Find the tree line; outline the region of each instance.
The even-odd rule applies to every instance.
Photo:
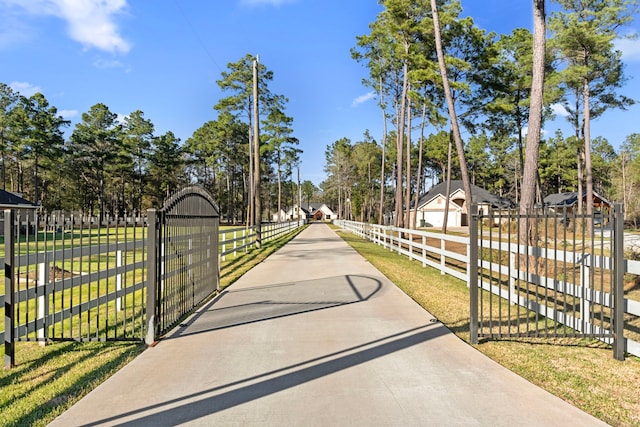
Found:
[[[0,189],[20,194],[48,211],[63,210],[98,216],[141,215],[150,207],[161,207],[164,199],[174,190],[191,183],[200,184],[214,195],[219,204],[222,216],[230,222],[244,222],[248,216],[251,128],[251,56],[247,55],[235,63],[230,63],[217,83],[228,96],[221,99],[214,106],[218,117],[201,125],[184,143],[170,131],[158,136],[153,122],[139,109],[122,118],[103,103],[96,103],[84,114],[66,139],[65,131],[70,125],[47,100],[41,92],[26,98],[6,84],[0,82]],[[293,135],[292,118],[286,115],[287,97],[270,93],[268,84],[273,78],[273,73],[260,65],[260,101],[261,107],[260,162],[264,203],[263,218],[297,202],[299,196],[311,201],[318,190],[310,181],[299,183],[295,178],[295,169],[299,164],[299,142]]]
[[[578,191],[581,210],[591,213],[592,205],[582,206],[582,194],[590,201],[594,191],[611,200],[624,201],[628,218],[640,217],[637,202],[640,180],[640,135],[629,134],[617,153],[605,137],[591,138],[590,122],[614,107],[624,109],[636,102],[620,93],[626,78],[620,51],[615,48],[614,39],[624,37],[624,29],[638,10],[637,0],[553,0],[553,13],[547,14],[545,0],[532,0],[534,31],[518,27],[508,34],[498,34],[478,28],[471,16],[462,16],[462,6],[459,0],[380,0],[383,10],[369,26],[369,33],[358,37],[351,51],[353,59],[363,64],[370,73],[364,84],[376,95],[383,127],[381,140],[376,142],[366,130],[361,141],[339,140],[328,146],[325,153],[327,178],[321,185],[327,200],[333,200],[341,215],[382,222],[386,214],[392,214],[395,225],[415,227],[415,215],[411,224],[410,207],[417,205],[418,198],[431,183],[462,179],[470,198],[469,184],[473,183],[520,204],[521,209],[529,209],[550,193]],[[541,127],[561,110],[574,130],[569,136],[559,131],[552,135],[541,134]]]

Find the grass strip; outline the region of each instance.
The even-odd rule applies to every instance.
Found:
[[[519,339],[515,340],[486,341],[478,344],[475,348],[522,377],[588,413],[614,426],[640,426],[640,358],[628,357],[624,362],[614,361],[611,348],[595,340],[558,339],[552,340]],[[343,239],[408,295],[438,319],[461,339],[469,343],[469,291],[465,282],[449,276],[444,276],[434,269],[422,267],[422,264],[344,231],[336,230]]]

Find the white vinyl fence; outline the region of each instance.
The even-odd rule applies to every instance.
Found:
[[[335,220],[334,224],[361,237],[419,262],[424,266],[435,268],[441,272],[469,283],[470,240],[468,236],[445,235],[441,233],[341,220]],[[640,342],[628,336],[638,337],[638,330],[633,331],[632,323],[637,326],[640,315],[640,301],[624,298],[626,324],[625,329],[625,352],[640,357]],[[555,287],[559,281],[539,275],[535,277],[529,273],[518,271],[512,264],[508,267],[498,263],[491,265],[485,260],[479,260],[479,267],[491,268],[498,272],[503,270],[510,275],[512,279],[534,281],[537,286]],[[568,278],[562,282],[562,287],[581,301],[581,307],[588,307],[592,302],[605,303],[611,299],[609,294],[594,290],[584,293],[581,285],[567,283]],[[600,257],[583,259],[569,251],[562,251],[563,262],[573,262],[585,269],[606,267],[611,261],[608,257]],[[640,261],[624,260],[624,270],[625,274],[640,275]],[[552,261],[559,259],[557,251],[543,250],[539,255]],[[452,244],[465,245],[467,250],[462,253],[446,248]],[[482,240],[481,246],[485,248],[496,248],[499,243]],[[566,318],[568,326],[580,328],[580,322]],[[502,295],[503,291],[496,287],[492,287],[498,295]],[[501,243],[502,249],[509,250],[508,246],[513,244]],[[511,303],[524,304],[527,302],[516,299]],[[483,283],[483,288],[491,288],[491,284]],[[558,322],[558,316],[554,315],[554,320]],[[514,248],[513,253],[519,253]],[[588,287],[588,282],[582,286]],[[589,277],[588,273],[582,277]]]

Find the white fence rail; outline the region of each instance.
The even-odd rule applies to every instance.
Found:
[[[255,247],[258,236],[255,225],[250,227],[242,227],[221,229],[219,233],[220,241],[219,239],[220,254],[222,261],[226,261],[228,255],[235,257],[240,253],[247,252],[250,248]],[[306,223],[303,221],[289,221],[285,222],[261,223],[260,237],[263,242],[275,239],[294,230]]]
[[[142,294],[146,288],[147,238],[131,238],[132,235],[145,236],[146,220],[138,233],[122,234],[123,241],[96,244],[90,239],[65,240],[59,243],[65,248],[52,250],[31,250],[24,254],[16,254],[13,260],[16,266],[15,279],[16,288],[11,301],[18,307],[13,339],[17,341],[25,340],[46,341],[50,339],[65,338],[64,333],[49,337],[49,328],[55,325],[76,323],[75,319],[87,317],[85,313],[103,310],[111,314],[98,315],[100,320],[91,320],[90,325],[80,330],[84,338],[68,337],[78,340],[96,340],[117,339],[121,336],[99,333],[95,331],[106,326],[112,330],[132,327],[126,337],[130,339],[144,339],[143,319],[145,299]],[[228,256],[237,256],[255,247],[258,235],[254,226],[219,230],[218,253],[223,261]],[[262,223],[261,228],[261,241],[265,242],[284,236],[306,223],[293,221],[277,223]],[[0,314],[6,319],[4,294],[0,294]],[[56,277],[55,270],[68,272],[68,277]],[[0,342],[5,342],[5,330],[0,332]],[[71,228],[62,232],[72,235],[75,231]],[[111,318],[118,320],[118,325],[111,325]],[[100,268],[91,268],[92,263],[101,264]],[[87,228],[87,234],[92,230]]]
[[[430,267],[469,283],[470,238],[465,236],[446,235],[441,233],[341,220],[335,220],[334,224],[359,236]],[[580,306],[587,310],[590,303],[596,303],[606,306],[610,305],[611,297],[608,293],[590,289],[588,282],[581,285],[516,270],[513,260],[511,266],[480,260],[478,266],[508,275],[513,280],[524,280],[541,287],[561,290],[581,301]],[[500,243],[495,241],[483,240],[480,245],[485,248],[498,249],[515,253],[534,253],[541,258],[576,264],[585,269],[604,267],[608,269],[612,259],[604,256],[582,259],[576,253],[542,248],[529,248],[528,252],[512,243]],[[583,327],[578,320],[569,316],[565,319],[552,311],[539,307],[530,307],[527,301],[519,298],[511,302],[537,311],[541,314],[549,313],[557,320],[577,330]],[[640,317],[640,301],[624,298],[625,315]],[[640,342],[626,337],[625,342],[625,351],[640,358]],[[640,275],[640,261],[624,260],[624,273]],[[504,289],[483,281],[482,288],[504,297],[506,294]],[[447,249],[447,242],[466,245],[465,253],[455,252]],[[587,272],[580,277],[590,277]]]

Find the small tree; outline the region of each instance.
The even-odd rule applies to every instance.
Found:
[[[592,149],[591,144],[590,123],[592,119],[603,113],[606,108],[614,106],[623,108],[634,103],[630,98],[615,95],[615,89],[621,86],[624,80],[622,72],[621,53],[615,50],[613,43],[614,39],[619,36],[618,29],[631,21],[633,15],[638,9],[637,0],[554,0],[563,8],[552,16],[550,26],[555,34],[555,41],[566,64],[565,85],[576,94],[576,106],[582,101],[582,124],[578,120],[578,107],[574,112],[576,127],[581,126],[582,134],[576,133],[584,139],[584,147],[583,151],[586,194],[586,211],[589,216],[593,213],[593,171],[591,155]],[[600,107],[591,104],[600,101]],[[590,219],[587,228],[592,228]]]

